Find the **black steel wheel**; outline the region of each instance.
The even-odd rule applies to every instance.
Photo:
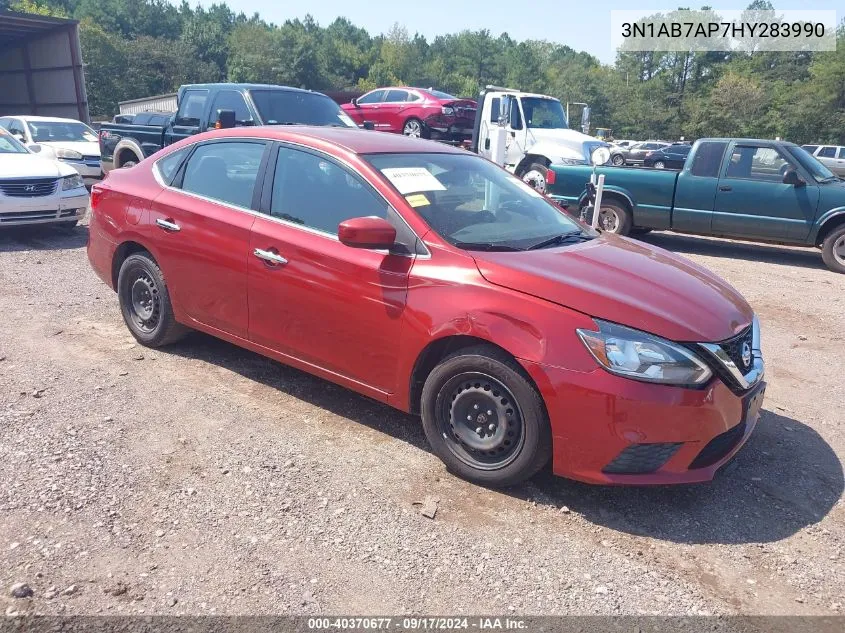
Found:
[[[131,255],[122,263],[118,278],[118,296],[123,318],[133,336],[145,346],[157,347],[174,342],[183,336],[188,329],[176,322],[163,274],[157,264],[148,253],[136,253]]]
[[[471,481],[492,486],[507,486],[519,483],[532,476],[549,460],[551,453],[551,433],[545,406],[538,392],[519,364],[501,350],[491,345],[480,345],[462,350],[443,360],[428,376],[423,389],[421,408],[424,429],[432,448],[451,471]]]

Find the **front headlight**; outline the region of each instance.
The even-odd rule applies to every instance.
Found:
[[[74,150],[58,148],[55,151],[56,157],[60,159],[81,160],[83,156],[81,153]]]
[[[442,106],[441,111],[443,115],[452,115],[454,114],[454,110],[452,107],[448,106]]]
[[[82,177],[78,173],[70,176],[66,176],[62,178],[62,190],[64,191],[84,187],[84,182]]]
[[[659,337],[612,323],[595,319],[599,331],[578,329],[577,332],[584,344],[601,366],[611,373],[641,381],[673,385],[697,386],[706,383],[712,376],[711,370],[694,353],[680,345]]]

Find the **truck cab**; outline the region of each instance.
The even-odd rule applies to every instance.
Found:
[[[562,103],[554,97],[493,86],[488,86],[479,96],[471,149],[482,156],[500,164],[542,193],[546,193],[552,165],[587,165],[594,149],[608,144],[589,135],[570,129]],[[504,151],[498,147],[503,136]]]

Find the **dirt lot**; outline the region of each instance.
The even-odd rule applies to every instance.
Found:
[[[710,484],[681,488],[603,489],[545,476],[508,493],[488,490],[455,479],[428,450],[418,420],[256,355],[198,334],[165,351],[138,348],[120,319],[116,298],[91,272],[85,255],[86,229],[80,226],[72,235],[43,229],[0,234],[0,608],[6,613],[207,613],[676,614],[842,614],[845,603],[845,517],[842,458],[845,454],[845,277],[825,270],[817,252],[657,234],[648,241],[690,255],[740,288],[761,317],[770,386],[761,423],[749,444]],[[429,496],[439,499],[435,519],[425,518],[417,504]]]

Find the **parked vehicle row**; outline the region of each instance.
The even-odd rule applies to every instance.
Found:
[[[677,143],[669,145],[660,149],[647,152],[643,158],[642,165],[645,167],[652,167],[658,169],[673,169],[678,170],[682,169],[691,150],[691,145]]]
[[[837,175],[845,177],[845,146],[817,145],[803,145],[802,147],[815,157]]]
[[[217,130],[181,140],[133,168],[115,170],[92,190],[88,253],[93,269],[116,293],[127,328],[140,343],[154,348],[174,342],[191,327],[315,374],[407,412],[418,413],[433,450],[455,474],[486,485],[511,485],[531,476],[550,461],[556,474],[589,482],[609,484],[683,483],[708,480],[745,442],[755,427],[765,389],[759,325],[751,308],[735,290],[713,274],[667,251],[583,226],[525,183],[477,155],[439,143],[354,129],[292,126]],[[526,128],[539,121],[530,115],[533,96],[526,96],[519,112]]]
[[[781,141],[713,138],[695,142],[680,172],[601,167],[596,171],[605,175],[605,188],[598,221],[603,230],[624,235],[637,231],[657,229],[798,245],[821,247],[824,263],[833,271],[845,272],[845,182],[798,145]],[[584,201],[592,168],[554,164],[555,177],[548,193],[577,209]]]

